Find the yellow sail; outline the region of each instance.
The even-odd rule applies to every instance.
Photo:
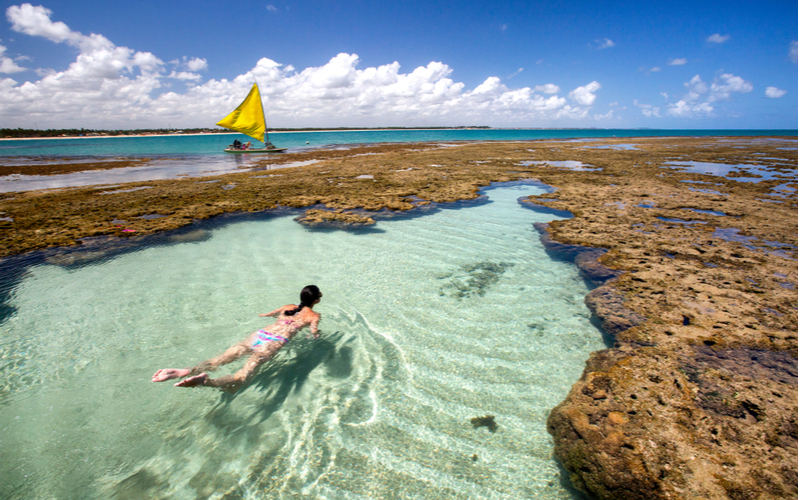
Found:
[[[256,83],[254,84],[244,101],[232,112],[218,123],[219,126],[245,134],[259,141],[264,141],[265,137],[266,127],[260,93]]]

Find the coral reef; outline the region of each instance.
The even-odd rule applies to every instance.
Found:
[[[329,223],[335,223],[343,225],[371,225],[375,224],[375,220],[369,217],[358,215],[352,212],[345,211],[341,209],[333,211],[318,209],[310,209],[305,212],[305,215],[296,219],[297,221],[306,225],[319,225]]]

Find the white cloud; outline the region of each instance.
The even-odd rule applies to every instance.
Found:
[[[586,85],[578,87],[569,93],[569,97],[571,98],[580,105],[587,106],[591,106],[594,102],[596,98],[595,92],[601,88],[601,86],[596,80]]]
[[[660,112],[660,108],[649,104],[639,103],[638,100],[634,100],[634,105],[640,108],[644,116],[649,117],[656,117],[661,118]]]
[[[186,68],[193,72],[204,70],[208,68],[207,61],[208,60],[197,57],[186,62]]]
[[[686,58],[676,58],[674,59],[670,59],[668,63],[668,65],[684,65],[688,62]]]
[[[669,104],[666,112],[670,115],[681,118],[685,118],[708,117],[713,116],[714,109],[710,104],[705,102],[701,103],[692,103],[684,100],[680,100],[677,103]]]
[[[716,81],[711,86],[711,94],[709,97],[709,102],[711,102],[730,99],[730,93],[748,93],[753,91],[753,86],[751,82],[747,81],[740,77],[730,74],[724,74],[714,80]]]
[[[684,86],[689,89],[689,93],[686,99],[690,101],[698,100],[700,96],[708,91],[708,87],[702,80],[699,74],[693,77],[689,82],[684,83]]]
[[[602,39],[594,40],[597,45],[596,48],[599,50],[614,47],[615,43],[611,40],[607,38]]]
[[[7,18],[12,24],[12,30],[34,36],[41,36],[57,43],[65,42],[76,35],[62,22],[53,23],[50,19],[51,11],[41,6],[35,7],[27,3],[20,6],[12,6],[7,9],[6,14]]]
[[[64,72],[59,73],[60,78],[74,79],[85,78],[117,78],[121,72],[131,72],[138,67],[142,74],[158,71],[164,63],[149,52],[136,52],[125,47],[117,47],[106,38],[96,34],[86,35],[72,31],[62,22],[51,22],[50,17],[52,11],[41,6],[35,7],[27,3],[20,6],[10,6],[6,12],[7,19],[12,23],[11,29],[15,31],[33,36],[40,36],[57,43],[65,43],[80,49],[80,54],[75,62]]]
[[[796,64],[797,64],[798,60],[798,41],[792,41],[790,44],[789,53],[789,57],[792,62]]]
[[[555,94],[560,92],[560,86],[550,83],[543,85],[538,85],[534,87],[534,91],[541,92],[548,94]]]
[[[277,12],[278,9],[273,5],[272,4],[268,4],[266,7],[267,10],[271,12]]]
[[[688,91],[683,98],[674,103],[665,104],[665,114],[680,118],[702,118],[715,116],[715,108],[712,103],[720,101],[729,100],[734,93],[748,93],[753,91],[752,83],[738,76],[731,74],[721,74],[709,85],[697,74],[690,81],[683,83]],[[659,116],[659,108],[648,104],[641,104],[634,100],[635,105],[640,108],[645,116]],[[768,96],[772,93],[776,94],[782,91],[770,86],[766,91]],[[666,102],[670,96],[665,92],[659,92]]]
[[[173,71],[169,76],[169,78],[177,79],[182,80],[187,80],[196,81],[202,79],[201,75],[195,73],[187,72],[177,72]]]
[[[510,79],[516,76],[522,72],[523,72],[524,68],[520,68],[506,78]]]
[[[715,33],[707,38],[706,41],[708,42],[721,44],[728,40],[731,37],[728,35],[721,35],[717,33]]]
[[[201,72],[207,68],[207,61],[200,57],[171,61],[173,68],[166,72],[166,64],[153,54],[117,46],[100,34],[85,35],[71,30],[65,23],[51,21],[52,11],[26,4],[7,9],[7,17],[14,31],[77,47],[80,52],[66,70],[36,69],[41,79],[20,84],[9,78],[0,81],[0,121],[8,126],[31,126],[35,123],[43,127],[79,126],[101,128],[161,127],[170,122],[182,126],[210,126],[236,106],[247,93],[255,77],[260,85],[271,125],[282,127],[319,126],[352,126],[461,124],[565,126],[593,118],[587,113],[601,84],[596,82],[574,89],[568,96],[576,103],[571,105],[556,84],[550,83],[534,87],[510,88],[491,75],[472,90],[450,78],[453,69],[441,62],[433,62],[403,73],[398,62],[360,69],[357,54],[338,54],[323,65],[299,70],[264,57],[249,71],[231,79],[212,79],[204,82]],[[178,79],[188,83],[181,93],[165,89],[164,79]]]
[[[610,120],[614,118],[614,111],[613,109],[606,112],[608,113],[602,114],[594,114],[592,118],[597,121],[606,121]]]
[[[712,103],[729,99],[733,93],[745,93],[752,92],[753,88],[752,83],[732,74],[723,74],[716,78],[712,84],[708,85],[698,74],[684,84],[688,91],[684,98],[676,102],[667,105],[666,113],[672,116],[682,118],[713,117],[715,109]],[[662,91],[661,95],[668,99],[668,95]]]
[[[27,69],[17,65],[15,61],[8,57],[4,55],[7,49],[5,46],[0,45],[0,73],[4,73],[7,74],[21,72]]]
[[[766,97],[771,98],[779,98],[783,96],[787,93],[787,92],[788,91],[777,88],[778,87],[769,86],[768,88],[767,86],[765,93]]]

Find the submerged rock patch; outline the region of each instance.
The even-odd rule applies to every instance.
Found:
[[[442,276],[438,279],[449,279],[447,283],[441,287],[440,295],[448,295],[460,300],[466,298],[477,296],[483,297],[491,286],[495,284],[499,281],[502,274],[508,269],[514,266],[514,263],[496,262],[481,262],[462,266],[456,272]]]

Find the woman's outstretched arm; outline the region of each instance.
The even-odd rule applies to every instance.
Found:
[[[259,314],[259,316],[264,317],[274,316],[282,312],[287,309],[297,307],[294,305],[286,305],[267,313],[263,313]]]

